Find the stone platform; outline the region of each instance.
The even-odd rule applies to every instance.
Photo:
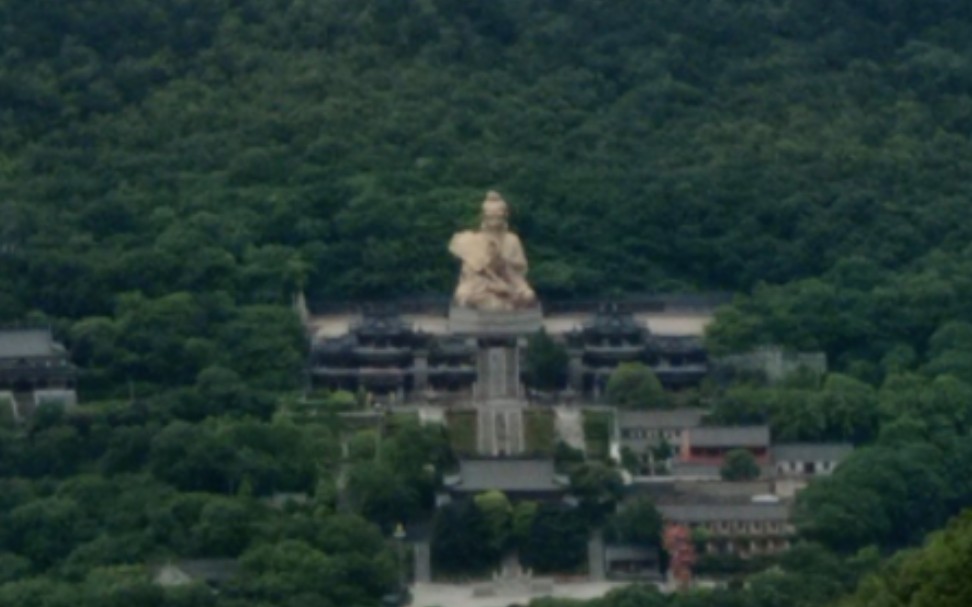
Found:
[[[448,332],[455,335],[489,338],[489,337],[506,338],[525,337],[538,331],[543,327],[543,314],[540,306],[518,310],[506,311],[500,311],[478,310],[454,305],[450,307],[448,321]]]

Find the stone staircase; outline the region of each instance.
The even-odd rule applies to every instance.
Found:
[[[519,354],[516,347],[493,347],[481,348],[477,354],[476,360],[478,379],[474,387],[474,396],[478,402],[491,402],[499,400],[518,400],[522,398],[522,390],[519,377]]]
[[[525,435],[522,406],[492,406],[487,404],[479,407],[477,417],[477,450],[481,455],[494,456],[510,456],[522,454],[525,449]]]
[[[474,398],[478,412],[477,417],[477,445],[479,454],[487,456],[516,456],[526,451],[523,412],[525,406],[519,374],[519,352],[515,346],[483,347],[477,354],[478,381],[474,387]]]
[[[555,427],[557,435],[562,441],[571,447],[583,451],[587,450],[584,436],[582,411],[579,409],[564,407],[555,407]]]

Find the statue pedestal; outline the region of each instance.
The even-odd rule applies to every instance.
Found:
[[[449,311],[448,329],[450,333],[476,342],[476,381],[473,387],[473,403],[477,409],[477,450],[479,454],[493,457],[521,455],[525,450],[525,429],[522,412],[526,405],[520,370],[521,349],[525,345],[527,336],[541,330],[543,317],[540,306],[512,311],[494,311],[473,309],[453,305]]]
[[[449,309],[448,330],[451,334],[479,338],[508,338],[525,337],[540,330],[542,326],[543,314],[540,306],[517,310],[499,310],[495,311],[474,309],[453,305]]]

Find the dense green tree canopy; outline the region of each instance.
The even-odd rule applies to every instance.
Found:
[[[620,364],[611,374],[606,385],[606,396],[609,403],[623,408],[634,409],[646,409],[661,408],[667,405],[668,399],[659,380],[651,369],[645,364],[638,362],[627,362]]]
[[[554,390],[562,388],[566,385],[568,368],[568,354],[564,346],[556,342],[547,334],[544,329],[529,337],[524,357],[524,382],[530,387],[541,390]]]
[[[835,268],[856,289],[884,289],[887,273],[939,255],[965,255],[970,232],[962,213],[966,192],[969,61],[963,29],[972,16],[961,3],[908,0],[879,8],[838,0],[816,10],[767,0],[743,5],[694,1],[663,7],[633,3],[612,7],[546,0],[492,2],[488,9],[435,0],[391,7],[386,2],[219,2],[192,9],[175,2],[131,1],[122,15],[108,2],[89,0],[69,11],[56,4],[9,0],[0,5],[0,19],[8,25],[0,47],[4,115],[0,118],[0,248],[11,279],[0,291],[2,317],[15,318],[32,309],[71,318],[113,314],[120,294],[139,291],[152,300],[177,292],[228,293],[236,302],[282,304],[301,286],[320,296],[346,297],[446,291],[455,271],[442,247],[450,231],[470,220],[486,187],[500,187],[514,206],[515,223],[529,245],[534,281],[545,296],[679,287],[741,289],[817,276]],[[908,274],[908,292],[933,304],[934,313],[896,332],[921,331],[962,294],[953,274],[930,270]],[[838,310],[847,297],[830,280],[808,284],[808,309]],[[834,334],[851,316],[839,313],[829,328],[795,324],[794,340],[841,342]],[[855,330],[876,334],[865,322]]]
[[[901,553],[878,573],[864,580],[853,597],[842,604],[848,607],[874,607],[893,604],[908,607],[956,607],[968,604],[972,599],[972,580],[968,575],[968,560],[972,545],[972,511],[966,511],[963,515],[953,520],[945,530],[932,535],[923,548]]]
[[[741,481],[752,480],[759,477],[760,473],[760,469],[758,463],[752,453],[744,449],[735,449],[726,454],[725,460],[720,470],[720,475],[723,480],[732,481]]]
[[[606,528],[608,538],[621,543],[640,544],[651,546],[659,546],[661,538],[662,522],[660,513],[650,499],[642,497],[631,500],[624,504],[608,520]]]

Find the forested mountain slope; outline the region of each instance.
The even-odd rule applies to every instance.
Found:
[[[297,283],[319,296],[342,298],[446,291],[455,271],[443,247],[450,231],[472,217],[486,187],[506,194],[534,264],[533,279],[546,297],[634,290],[737,289],[819,275],[851,255],[896,272],[931,254],[958,255],[972,236],[966,217],[972,170],[972,98],[972,7],[942,0],[790,2],[779,0],[596,3],[564,0],[455,1],[130,0],[122,5],[101,1],[3,0],[0,4],[0,246],[5,279],[0,286],[0,318],[16,318],[32,308],[71,318],[111,312],[119,293],[137,290],[152,298],[176,291],[225,291],[242,303],[283,301]]]

